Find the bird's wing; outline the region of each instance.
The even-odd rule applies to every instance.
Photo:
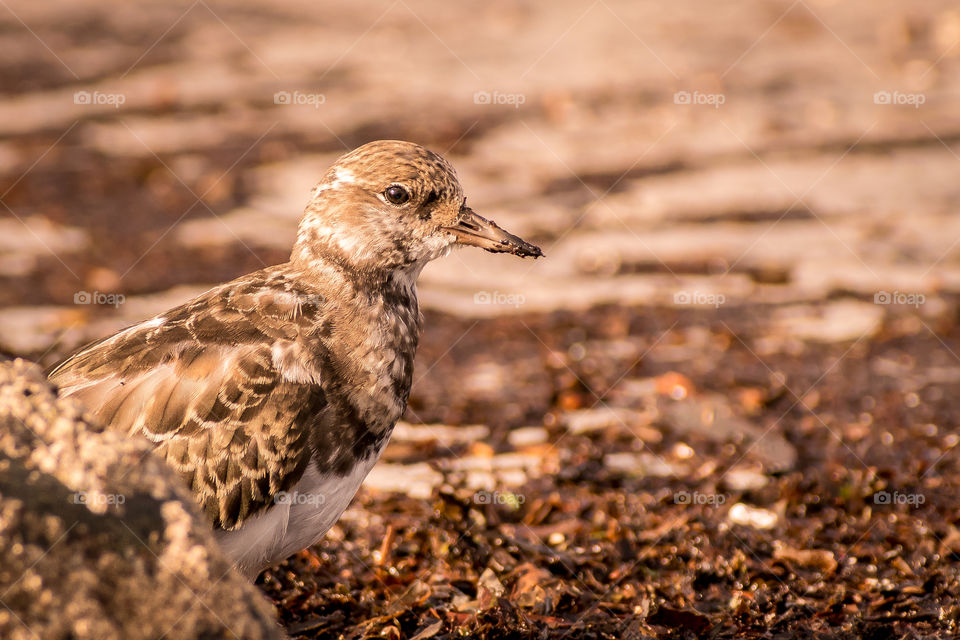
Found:
[[[327,402],[319,384],[320,371],[295,358],[298,333],[306,331],[317,311],[317,300],[278,287],[278,283],[254,279],[215,288],[189,303],[88,346],[57,367],[49,376],[64,396],[74,396],[105,424],[128,433],[140,433],[156,444],[157,452],[186,479],[201,505],[216,525],[229,530],[272,505],[271,497],[292,487],[301,477],[309,460],[308,431]],[[296,366],[295,376],[284,369]]]

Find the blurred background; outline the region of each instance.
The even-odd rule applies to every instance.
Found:
[[[592,2],[178,2],[1,1],[0,18],[0,352],[51,365],[82,344],[189,299],[214,284],[286,259],[310,189],[337,155],[372,139],[397,138],[425,144],[454,162],[474,210],[544,248],[547,258],[533,262],[466,249],[426,268],[419,292],[427,318],[410,410],[382,464],[326,545],[261,580],[294,632],[348,629],[365,616],[407,638],[440,611],[444,632],[485,621],[569,632],[585,624],[626,636],[661,629],[776,630],[763,615],[794,606],[781,628],[942,630],[956,622],[956,461],[960,335],[956,324],[960,269],[960,9],[951,0],[800,0],[660,3],[599,0]],[[438,590],[448,570],[461,576],[450,592]],[[398,553],[379,547],[385,531],[396,537]],[[344,583],[348,597],[324,595]]]

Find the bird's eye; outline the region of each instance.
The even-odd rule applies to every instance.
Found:
[[[388,202],[395,205],[401,205],[407,202],[410,198],[409,192],[403,187],[399,185],[392,185],[386,189],[383,194]]]

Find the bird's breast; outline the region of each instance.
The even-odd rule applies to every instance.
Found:
[[[354,360],[358,365],[359,384],[348,385],[344,390],[352,407],[371,430],[379,433],[392,428],[404,411],[412,384],[413,364],[417,343],[416,334],[406,334],[395,330],[373,335]]]
[[[321,384],[327,404],[314,423],[312,439],[314,459],[320,470],[341,475],[349,473],[357,461],[369,458],[385,444],[394,426],[404,412],[412,383],[413,365],[419,332],[419,317],[415,309],[385,307],[370,311],[364,322],[362,314],[354,314],[340,332],[333,331],[316,351],[316,358],[322,363],[317,367],[323,371]]]

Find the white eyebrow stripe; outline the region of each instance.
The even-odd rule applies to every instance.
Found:
[[[356,175],[350,170],[342,167],[337,169],[334,174],[334,178],[332,182],[326,183],[322,182],[315,187],[312,193],[312,197],[316,197],[321,193],[325,191],[338,188],[342,186],[356,183]]]
[[[348,169],[344,168],[338,168],[335,173],[334,187],[339,186],[342,184],[352,184],[356,182],[356,177],[354,173]]]

